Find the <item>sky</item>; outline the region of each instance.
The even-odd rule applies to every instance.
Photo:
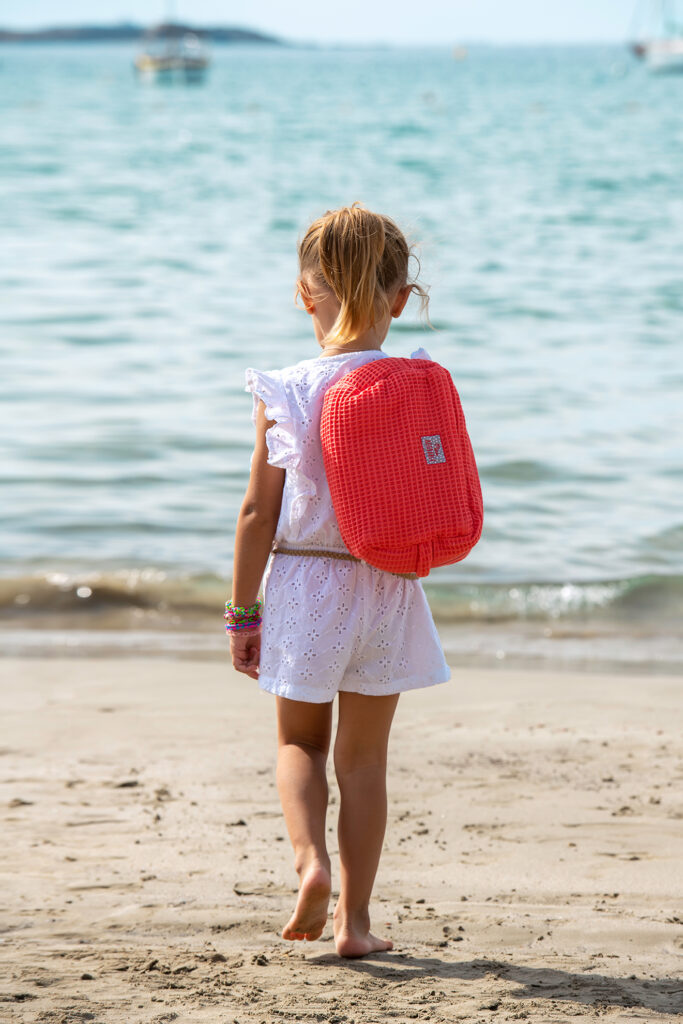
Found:
[[[91,0],[25,0],[19,3],[0,0],[0,28],[30,28],[72,24],[109,24],[122,21],[150,24],[169,17],[198,25],[219,24],[253,28],[291,40],[322,43],[452,44],[477,41],[497,43],[544,42],[620,42],[634,35],[634,28],[647,14],[648,0],[531,0],[350,0],[333,3],[326,0],[250,0],[249,5],[233,5],[221,0],[100,0],[94,5]]]

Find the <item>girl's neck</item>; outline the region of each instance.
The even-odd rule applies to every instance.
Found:
[[[381,344],[369,345],[360,345],[355,341],[345,345],[337,345],[323,346],[323,350],[320,357],[334,356],[338,355],[355,353],[367,351],[381,351]]]
[[[352,339],[345,343],[332,340],[329,344],[325,344],[325,337],[317,338],[322,349],[321,356],[327,356],[368,351],[380,351],[388,332],[390,321],[389,316],[357,337]]]

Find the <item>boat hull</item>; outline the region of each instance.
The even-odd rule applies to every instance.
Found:
[[[644,44],[643,54],[647,67],[655,73],[683,73],[683,37],[669,40],[654,41]]]
[[[157,58],[146,55],[142,55],[135,60],[135,68],[142,75],[152,77],[191,76],[199,76],[204,74],[208,66],[208,60],[201,58],[192,59],[173,57]]]

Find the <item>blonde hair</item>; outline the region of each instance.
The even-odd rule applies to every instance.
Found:
[[[389,217],[371,212],[355,201],[351,206],[328,212],[311,224],[298,247],[300,277],[308,276],[318,283],[330,288],[340,303],[339,314],[326,340],[342,344],[353,339],[387,315],[390,310],[389,294],[396,288],[408,287],[420,297],[420,312],[426,311],[429,299],[427,290],[415,280],[408,281],[409,260],[412,255],[417,260],[401,230]],[[296,291],[296,298],[300,293],[300,282]]]

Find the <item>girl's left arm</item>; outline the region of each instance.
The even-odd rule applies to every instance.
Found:
[[[279,517],[286,470],[269,465],[266,432],[275,423],[266,419],[264,402],[260,401],[257,408],[256,421],[256,439],[248,486],[238,517],[236,531],[233,576],[232,602],[236,606],[250,606],[255,603],[270,553]],[[260,633],[248,636],[232,633],[230,639],[233,667],[257,679],[260,651]]]

